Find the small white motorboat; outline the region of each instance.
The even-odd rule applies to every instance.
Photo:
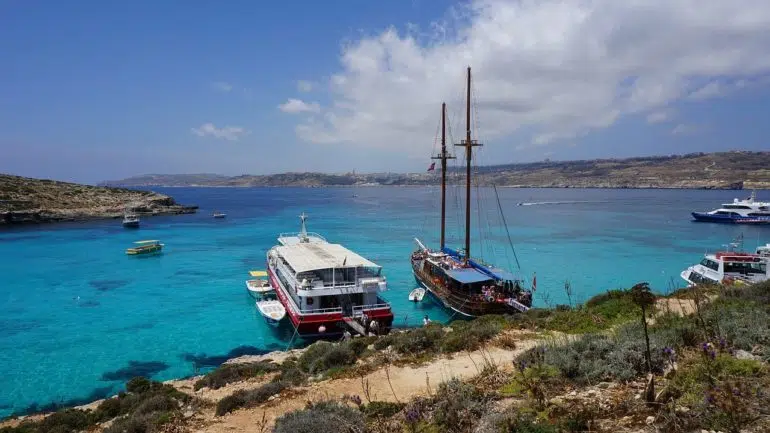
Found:
[[[252,279],[246,281],[246,286],[248,291],[251,295],[256,296],[273,291],[272,287],[267,280],[259,279]]]
[[[260,300],[256,302],[256,306],[261,315],[264,317],[268,324],[273,326],[277,326],[281,320],[285,317],[286,313],[284,306],[277,300]]]
[[[410,293],[408,299],[413,302],[418,302],[422,301],[422,300],[425,295],[425,289],[420,287],[413,289]]]
[[[227,217],[226,216],[226,214],[221,212],[214,211],[213,214],[213,218],[219,219]]]

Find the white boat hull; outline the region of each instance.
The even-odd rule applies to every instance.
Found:
[[[419,287],[411,291],[408,297],[409,301],[416,302],[418,302],[422,301],[425,295],[425,289],[421,287]]]
[[[257,309],[266,321],[266,322],[272,326],[277,326],[286,315],[286,310],[279,300],[265,300],[263,301],[257,301],[256,304]]]
[[[252,279],[246,281],[246,287],[248,292],[254,297],[258,297],[266,293],[272,292],[274,290],[267,280]]]

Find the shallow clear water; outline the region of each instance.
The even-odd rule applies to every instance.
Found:
[[[415,305],[406,296],[415,285],[408,265],[415,235],[434,248],[438,238],[438,192],[437,188],[276,189],[174,188],[162,190],[181,202],[201,205],[198,215],[144,218],[140,230],[123,229],[117,220],[0,230],[0,416],[53,403],[74,403],[116,393],[130,376],[141,374],[161,380],[192,375],[231,356],[286,348],[294,330],[287,324],[275,330],[258,316],[244,285],[249,269],[264,269],[265,254],[280,231],[297,231],[301,211],[309,213],[308,227],[384,266],[391,290],[383,295],[393,304],[396,326],[417,325],[426,313],[434,320],[448,321],[449,315],[430,301]],[[716,249],[743,232],[748,250],[770,241],[770,227],[746,227],[690,222],[689,211],[708,210],[747,192],[654,190],[499,189],[500,198],[522,273],[528,279],[537,271],[537,304],[565,303],[564,282],[569,281],[579,302],[603,291],[645,281],[660,292],[682,285],[678,273],[708,250]],[[479,219],[485,227],[472,246],[472,254],[516,270],[492,189],[480,191],[483,206],[473,211],[475,233]],[[124,249],[139,239],[159,239],[166,244],[163,255],[151,257],[126,257]],[[450,246],[461,247],[461,215],[455,191],[449,191],[448,208]],[[224,220],[210,218],[214,209],[228,213]],[[520,202],[558,202],[517,207]]]

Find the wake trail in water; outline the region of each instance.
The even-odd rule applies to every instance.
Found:
[[[525,206],[546,205],[554,205],[573,204],[577,204],[600,203],[607,203],[610,201],[543,201],[539,202],[520,202],[516,204],[519,206]]]

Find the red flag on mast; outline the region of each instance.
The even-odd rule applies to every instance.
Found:
[[[427,171],[433,171],[435,168],[435,162],[432,162]]]

